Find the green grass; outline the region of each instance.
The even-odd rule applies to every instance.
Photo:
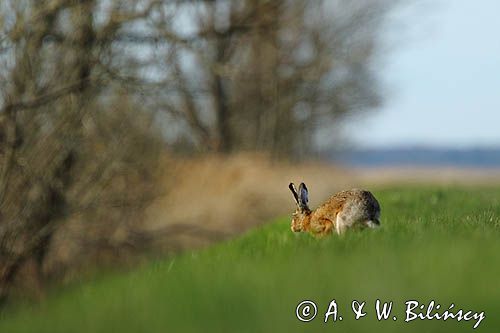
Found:
[[[7,309],[0,315],[0,332],[272,332],[317,331],[452,332],[471,332],[475,321],[420,321],[405,322],[405,300],[417,300],[425,304],[434,299],[444,309],[455,302],[455,309],[485,311],[485,318],[476,331],[497,333],[500,328],[500,188],[464,188],[402,187],[374,192],[382,206],[382,228],[316,240],[306,234],[291,234],[286,217],[230,241],[163,261],[154,262],[131,273],[108,275],[55,292],[40,304],[26,304]],[[314,300],[318,306],[318,316],[310,323],[299,322],[295,316],[295,308],[300,300]],[[378,298],[384,301],[394,301],[393,315],[398,320],[376,321],[374,303]],[[323,323],[324,314],[331,299],[337,300],[342,321]],[[366,316],[356,322],[350,306],[352,300],[366,301]]]

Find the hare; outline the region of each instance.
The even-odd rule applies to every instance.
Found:
[[[338,234],[343,234],[348,228],[374,228],[380,226],[380,206],[377,200],[369,191],[357,189],[342,191],[332,196],[330,199],[313,211],[308,207],[308,191],[305,184],[301,182],[298,193],[294,184],[290,182],[289,187],[294,197],[297,207],[296,211],[292,214],[291,230],[294,232],[309,232],[316,236],[323,236],[329,234],[334,230]]]

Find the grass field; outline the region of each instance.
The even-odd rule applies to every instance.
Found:
[[[441,312],[454,303],[453,312],[459,309],[485,312],[485,318],[475,331],[500,332],[500,188],[466,188],[402,187],[374,191],[382,206],[382,228],[317,240],[306,234],[291,234],[287,218],[282,218],[230,241],[163,261],[156,261],[131,273],[106,275],[53,292],[48,299],[37,305],[18,305],[4,310],[0,318],[0,332],[267,332],[322,331],[445,332],[471,332],[476,321],[436,320],[416,320],[405,323],[405,300],[416,300],[427,305],[432,300],[441,305]],[[319,313],[313,321],[305,323],[296,319],[295,310],[299,302],[306,299],[316,301]],[[375,299],[395,302],[389,320],[379,321],[375,318]],[[344,320],[323,322],[327,307],[332,299],[337,301],[339,314]],[[353,300],[365,301],[366,316],[356,321],[350,305]]]

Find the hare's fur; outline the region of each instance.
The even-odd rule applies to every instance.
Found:
[[[322,236],[331,233],[334,229],[337,234],[343,234],[347,229],[354,228],[364,228],[368,227],[373,228],[379,226],[380,212],[380,206],[377,200],[370,192],[365,190],[355,189],[338,192],[315,210],[311,211],[308,206],[308,192],[305,184],[301,183],[299,188],[299,192],[296,191],[295,186],[291,183],[289,187],[293,194],[297,205],[297,209],[293,215],[291,227],[292,231],[296,232],[305,231],[317,236]]]

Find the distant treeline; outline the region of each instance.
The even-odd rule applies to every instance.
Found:
[[[452,148],[435,148],[409,147],[407,148],[361,149],[349,151],[338,152],[331,155],[331,159],[347,165],[362,167],[397,166],[446,166],[476,168],[500,168],[500,148],[466,148],[462,149]]]

